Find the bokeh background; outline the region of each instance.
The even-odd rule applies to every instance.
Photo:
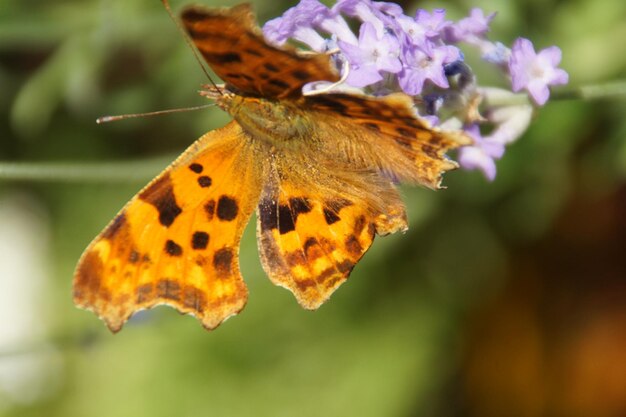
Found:
[[[208,333],[194,319],[163,307],[138,315],[113,337],[93,314],[74,308],[71,299],[72,272],[81,251],[132,195],[199,135],[228,121],[219,109],[95,125],[95,117],[204,104],[195,92],[206,80],[179,32],[158,0],[4,0],[0,1],[0,231],[0,416],[151,416],[373,416],[520,416],[622,417],[626,415],[626,103],[622,97],[551,102],[537,114],[531,128],[498,162],[499,177],[491,184],[476,172],[455,171],[445,176],[448,189],[438,192],[404,187],[411,227],[408,233],[378,239],[347,282],[318,312],[303,311],[287,291],[272,286],[260,268],[252,227],[246,230],[240,260],[251,298],[244,312]],[[450,18],[460,18],[475,6],[498,12],[490,37],[510,45],[517,36],[529,37],[539,49],[557,43],[563,50],[563,66],[570,74],[572,87],[626,79],[626,3],[622,0],[536,0],[420,1],[420,8],[446,7]],[[278,15],[295,1],[254,1],[261,23]],[[481,84],[504,85],[498,75],[477,64]],[[233,2],[202,0],[205,5],[225,5]],[[419,2],[404,1],[406,10],[415,10]],[[173,0],[173,8],[178,11],[185,2]]]

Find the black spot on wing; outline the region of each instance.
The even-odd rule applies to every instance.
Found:
[[[192,248],[196,250],[199,250],[206,249],[207,246],[209,241],[209,234],[205,232],[201,231],[196,231],[192,236]]]
[[[305,81],[311,79],[312,75],[308,72],[307,71],[301,70],[296,69],[296,70],[291,71],[291,75],[295,77],[297,79],[301,81]]]
[[[340,220],[340,218],[336,212],[328,208],[324,208],[323,211],[324,216],[325,220],[328,225],[331,225]]]
[[[238,212],[238,206],[236,200],[229,196],[224,195],[218,200],[217,207],[217,217],[221,220],[226,221],[230,221],[234,220],[237,216]]]
[[[224,247],[216,251],[213,258],[213,265],[215,269],[219,276],[224,276],[231,275],[232,271],[233,252],[231,248]]]
[[[225,64],[240,63],[242,62],[241,56],[237,53],[233,52],[223,53],[208,52],[204,50],[200,49],[202,54],[209,63],[221,64]]]
[[[295,220],[293,216],[289,206],[285,205],[280,205],[278,212],[278,224],[279,232],[281,235],[289,232],[295,230]]]
[[[311,206],[306,198],[299,197],[295,198],[292,198],[288,201],[295,219],[297,220],[298,215],[305,213],[311,212]]]
[[[403,127],[396,127],[396,132],[401,136],[413,138],[415,136],[414,131],[408,129]]]
[[[279,79],[269,79],[268,82],[271,85],[278,87],[282,89],[287,89],[291,87],[288,83]]]
[[[342,103],[330,97],[322,95],[314,96],[306,99],[312,101],[313,101],[315,105],[319,106],[320,105],[325,108],[329,110],[344,114],[348,111],[348,107]]]
[[[243,79],[250,82],[254,81],[254,78],[245,74],[241,73],[237,73],[229,72],[224,75],[226,79]]]
[[[197,179],[199,186],[205,188],[210,187],[212,183],[212,179],[210,177],[205,175],[206,176],[201,176]]]
[[[259,215],[261,223],[261,230],[264,231],[270,229],[278,229],[280,234],[285,234],[291,231],[295,230],[296,223],[299,215],[311,211],[311,206],[309,202],[306,198],[298,197],[288,199],[288,204],[280,205],[275,201],[268,199],[263,199],[259,205]]]
[[[269,71],[275,73],[280,72],[280,69],[272,63],[267,62],[262,65]]]
[[[330,225],[340,220],[341,220],[339,213],[342,208],[349,206],[353,204],[351,201],[344,199],[335,199],[333,200],[327,201],[325,206],[323,210],[325,220],[328,225]]]
[[[311,211],[311,206],[307,198],[298,197],[294,198],[290,198],[288,205],[279,205],[279,231],[282,235],[290,231],[294,230],[299,216],[301,214],[307,213]]]
[[[185,9],[180,18],[186,22],[192,23],[201,22],[207,19],[208,15],[204,12],[196,8],[191,8]]]
[[[195,163],[193,163],[189,165],[189,169],[195,173],[200,173],[203,171],[203,167],[201,164]]]
[[[175,242],[171,240],[167,240],[164,248],[165,252],[171,256],[181,256],[183,251],[181,246],[179,245]]]
[[[178,215],[182,213],[182,209],[177,204],[173,190],[171,179],[169,174],[164,174],[164,175],[151,184],[143,191],[139,195],[140,199],[154,206],[157,210],[159,214],[159,222],[168,228],[174,221]]]
[[[140,258],[140,253],[133,249],[130,254],[128,258],[129,262],[134,264],[135,263],[139,262]]]

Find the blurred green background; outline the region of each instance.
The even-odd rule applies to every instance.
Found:
[[[239,416],[402,416],[625,416],[626,407],[626,100],[553,101],[538,113],[529,131],[498,162],[499,177],[490,184],[477,172],[454,171],[444,178],[448,189],[438,192],[404,187],[411,227],[408,233],[378,239],[347,282],[318,312],[303,311],[287,291],[272,286],[260,268],[252,227],[245,234],[240,262],[251,296],[245,311],[213,332],[204,331],[196,320],[163,307],[137,315],[120,334],[111,335],[93,314],[74,308],[71,299],[72,272],[81,251],[131,196],[199,135],[228,121],[219,109],[95,125],[95,117],[204,104],[196,92],[206,80],[179,32],[158,0],[1,0],[0,5],[0,164],[33,162],[28,174],[38,178],[0,179],[0,416]],[[622,0],[501,0],[473,1],[404,2],[405,9],[446,7],[450,18],[460,18],[475,6],[498,12],[490,37],[510,45],[517,36],[530,37],[538,48],[558,44],[573,87],[626,78],[626,3]],[[280,14],[295,1],[254,2],[261,23]],[[89,178],[65,164],[117,162]],[[481,84],[503,85],[503,81],[487,69],[476,66]],[[51,173],[65,172],[72,182],[50,179]],[[204,0],[205,5],[235,4]],[[175,1],[172,8],[179,10],[186,2]]]

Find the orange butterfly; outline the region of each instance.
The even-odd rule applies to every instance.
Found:
[[[289,289],[304,308],[316,309],[343,283],[376,236],[407,230],[405,209],[394,183],[403,182],[438,188],[441,173],[457,166],[443,155],[448,150],[471,142],[462,132],[442,132],[415,115],[411,97],[399,93],[380,98],[351,94],[323,94],[304,96],[301,88],[310,81],[338,81],[338,76],[327,55],[302,54],[289,47],[274,47],[264,40],[248,4],[226,9],[187,8],[182,15],[183,26],[206,61],[226,85],[209,87],[203,92],[234,118],[228,125],[203,135],[168,168],[136,195],[85,251],[77,265],[74,282],[74,302],[80,307],[92,310],[103,319],[111,331],[117,332],[135,311],[164,303],[198,318],[207,329],[212,329],[244,307],[248,293],[239,271],[238,256],[241,235],[255,207],[257,212],[257,236],[263,268],[274,283]]]

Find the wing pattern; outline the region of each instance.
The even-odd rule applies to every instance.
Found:
[[[160,304],[170,305],[182,312],[192,314],[199,318],[205,327],[214,328],[226,318],[240,311],[246,303],[247,291],[240,274],[238,263],[239,244],[243,230],[259,198],[262,168],[254,155],[254,147],[235,121],[225,127],[208,133],[201,138],[175,162],[131,200],[112,222],[87,248],[77,267],[74,284],[74,298],[77,305],[95,311],[113,332],[118,331],[133,312]]]
[[[302,87],[309,82],[322,80],[338,81],[338,74],[331,68],[329,56],[323,55],[313,55],[303,56],[296,53],[295,49],[288,47],[275,47],[266,42],[255,21],[253,13],[249,4],[243,4],[232,8],[212,9],[193,7],[183,10],[182,17],[183,24],[197,48],[217,75],[242,93],[270,98],[300,97]]]

